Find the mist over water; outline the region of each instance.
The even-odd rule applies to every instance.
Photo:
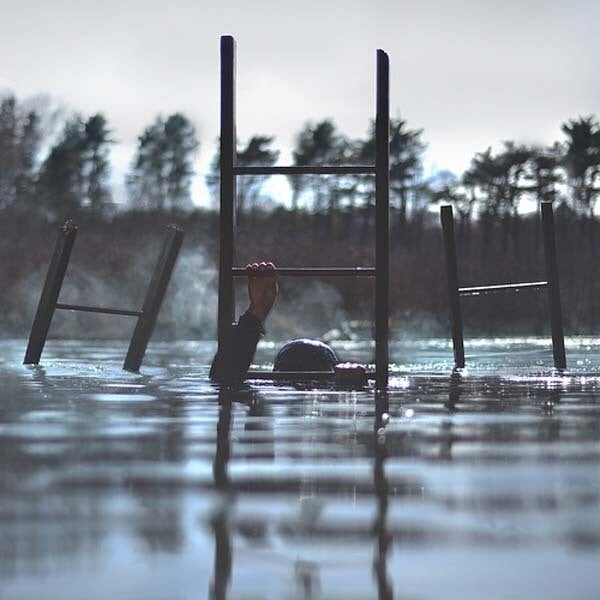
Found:
[[[167,327],[173,331],[172,335],[177,339],[216,339],[218,273],[202,251],[193,251],[187,250],[179,256],[161,312],[159,327]]]
[[[279,299],[267,322],[268,339],[283,340],[299,337],[310,337],[348,340],[371,335],[374,304],[369,305],[362,320],[351,319],[344,308],[344,300],[341,291],[327,281],[309,280],[300,284],[296,281],[281,279]],[[184,247],[177,260],[158,318],[153,337],[157,340],[215,340],[217,326],[218,274],[214,262],[201,247]],[[107,269],[106,258],[100,255],[92,265],[80,260],[76,243],[58,301],[62,303],[122,308],[135,310],[141,308],[153,271],[159,248],[156,243],[146,243],[137,248],[135,253],[125,249],[129,256],[127,265],[114,274]],[[57,310],[54,314],[49,337],[57,339],[129,339],[136,321],[130,318],[70,312]],[[13,332],[28,333],[36,311],[47,270],[47,264],[41,264],[7,291],[5,322],[9,324],[3,337],[15,337]],[[249,306],[245,280],[236,283],[236,314],[238,318]]]
[[[600,454],[600,338],[567,338],[568,372],[553,371],[550,341],[545,338],[467,339],[467,371],[452,375],[452,349],[448,339],[408,340],[392,343],[391,385],[388,395],[376,395],[372,389],[353,392],[252,382],[245,389],[224,392],[206,380],[215,342],[151,342],[139,376],[120,370],[127,343],[49,340],[39,367],[22,366],[25,340],[0,341],[0,374],[3,384],[0,411],[0,583],[3,599],[64,598],[266,598],[508,598],[594,598],[597,594],[597,567],[600,556],[600,481],[597,465]],[[374,349],[370,338],[335,342],[337,352],[346,359],[366,361]],[[269,365],[279,344],[266,340],[258,349],[256,364]],[[186,265],[193,280],[204,268],[201,260]],[[186,303],[174,286],[171,301]],[[200,323],[203,314],[190,313]]]

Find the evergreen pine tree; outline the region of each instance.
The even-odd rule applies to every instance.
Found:
[[[175,113],[165,120],[158,116],[155,121],[145,129],[138,139],[138,147],[126,181],[131,206],[141,209],[159,211],[176,208],[189,208],[191,204],[191,180],[193,173],[193,157],[199,145],[197,140],[194,127],[182,113]]]

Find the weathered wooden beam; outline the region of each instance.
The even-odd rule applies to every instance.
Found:
[[[124,363],[123,369],[134,372],[139,370],[150,338],[152,334],[167,287],[178,255],[183,239],[184,231],[174,226],[168,226],[167,232],[144,302],[143,306],[134,331]]]
[[[71,220],[67,220],[61,228],[57,239],[32,327],[24,360],[24,364],[38,364],[44,347],[56,305],[68,265],[71,253],[77,234],[77,228]]]
[[[221,41],[221,94],[220,117],[220,209],[219,220],[220,234],[218,300],[218,344],[220,348],[235,318],[234,289],[232,271],[234,261],[235,243],[235,208],[236,186],[234,171],[236,160],[235,85],[235,39],[230,36],[222,36]]]
[[[390,244],[389,215],[389,184],[390,180],[389,167],[390,102],[389,93],[389,56],[382,50],[377,50],[376,81],[376,114],[375,118],[376,148],[375,166],[376,226],[376,251],[375,260],[376,272],[375,295],[375,344],[376,388],[382,389],[388,386],[389,362],[389,302],[390,268],[389,256]]]
[[[451,322],[451,327],[455,364],[455,368],[464,368],[465,364],[464,342],[459,290],[458,283],[458,273],[454,227],[453,210],[451,205],[443,205],[440,211],[442,228],[444,241],[448,294]]]
[[[541,206],[546,270],[548,285],[548,292],[554,364],[557,369],[566,369],[567,365],[564,339],[560,293],[559,276],[557,261],[555,234],[553,211],[551,202],[542,202]]]

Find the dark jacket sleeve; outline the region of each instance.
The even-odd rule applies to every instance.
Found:
[[[214,358],[210,372],[210,377],[213,381],[230,384],[240,382],[245,379],[248,369],[253,359],[259,339],[265,332],[260,320],[247,311],[240,318],[237,324],[233,325]]]

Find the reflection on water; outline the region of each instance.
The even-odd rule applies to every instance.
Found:
[[[1,342],[2,401],[0,407],[0,598],[265,598],[587,598],[595,598],[600,544],[600,340],[588,338],[569,340],[571,372],[554,374],[547,340],[473,340],[467,348],[469,371],[452,376],[452,353],[447,341],[404,342],[393,347],[394,373],[389,393],[294,389],[260,382],[238,391],[222,391],[205,380],[213,346],[201,343],[153,344],[141,376],[120,370],[123,349],[109,344],[51,343],[39,368],[20,365],[25,342]],[[342,357],[368,361],[373,352],[370,343],[353,343],[339,349]],[[266,345],[256,359],[267,364],[275,351]]]

